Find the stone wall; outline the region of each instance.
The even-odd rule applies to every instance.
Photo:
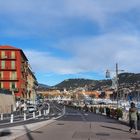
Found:
[[[15,105],[14,99],[12,95],[6,94],[1,94],[0,92],[0,113],[11,113],[11,112],[13,109]]]

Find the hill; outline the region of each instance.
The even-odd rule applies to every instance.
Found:
[[[38,86],[38,90],[46,90],[52,87],[49,86],[44,84],[39,83]]]
[[[85,86],[90,88],[93,89],[98,89],[104,86],[111,86],[112,84],[112,83],[111,79],[103,80],[99,80],[83,79],[67,79],[56,85],[55,84],[55,88],[62,89],[66,88],[67,89],[73,89],[79,87],[85,87]],[[120,84],[125,84],[123,85],[127,84],[127,85],[131,84],[131,85],[133,84],[140,83],[140,72],[139,74],[129,73],[122,73],[118,75],[119,83]]]
[[[123,74],[119,74],[119,83],[133,83],[131,84],[135,83],[139,83],[140,81],[140,73],[137,74],[133,73],[121,73]]]
[[[79,87],[85,87],[87,84],[87,86],[92,85],[96,85],[97,80],[96,82],[96,80],[84,79],[69,79],[65,80],[62,82],[54,86],[59,89],[67,88],[65,89],[71,89],[69,88],[73,89]]]

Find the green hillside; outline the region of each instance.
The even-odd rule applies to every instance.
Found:
[[[83,79],[67,79],[56,85],[55,84],[55,88],[62,89],[66,88],[67,89],[73,89],[79,87],[86,87],[84,86],[91,87],[93,89],[97,89],[102,87],[103,86],[111,86],[112,82],[111,79],[106,79],[108,80],[102,79],[104,80],[99,80]],[[119,81],[119,84],[123,84],[122,83],[129,85],[127,84],[131,84],[140,83],[140,74],[128,73],[123,73],[118,75],[119,79],[118,77]]]
[[[79,87],[85,87],[87,84],[87,86],[92,85],[97,85],[95,84],[99,81],[87,79],[69,79],[65,80],[62,82],[54,86],[60,89],[62,88],[63,90],[63,88],[70,89],[70,88],[73,89]]]

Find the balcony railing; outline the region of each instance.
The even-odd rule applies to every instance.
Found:
[[[16,66],[14,67],[10,67],[6,66],[4,67],[0,66],[0,70],[16,70],[17,67]]]
[[[16,58],[16,56],[13,56],[15,57],[8,55],[4,55],[6,56],[0,56],[0,59],[5,59],[3,60],[8,59],[15,60]]]
[[[0,81],[15,81],[19,80],[19,78],[11,77],[13,78],[7,77],[0,77]]]

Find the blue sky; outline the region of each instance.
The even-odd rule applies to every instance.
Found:
[[[50,85],[54,85],[66,79],[71,78],[103,79],[105,78],[105,73],[106,69],[115,70],[115,63],[119,63],[119,68],[129,72],[140,73],[140,56],[139,58],[140,50],[140,0],[74,0],[41,0],[37,1],[33,0],[5,0],[0,2],[0,45],[11,45],[22,49],[26,55],[32,68],[36,75],[38,82]]]

